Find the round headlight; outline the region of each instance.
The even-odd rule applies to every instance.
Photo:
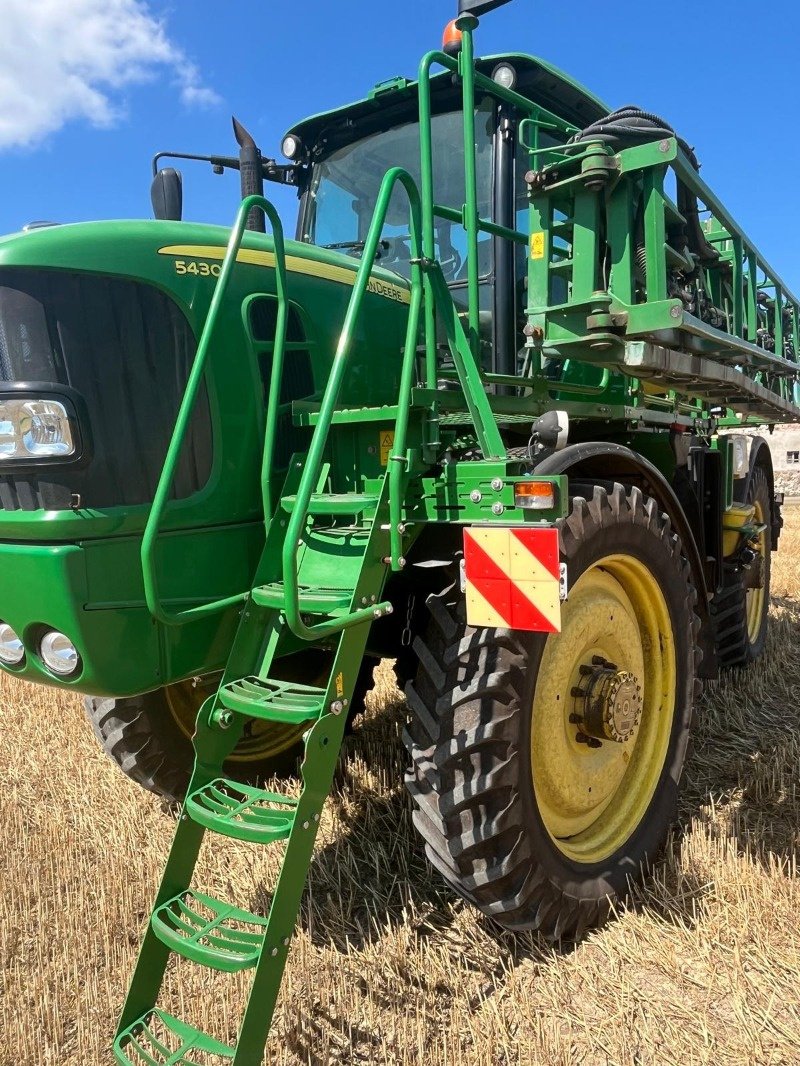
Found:
[[[24,647],[22,641],[12,627],[5,623],[0,623],[0,661],[8,665],[18,665],[24,659],[25,653]]]
[[[49,631],[43,637],[40,644],[40,651],[41,657],[45,664],[52,673],[60,677],[67,677],[76,672],[80,664],[80,658],[76,648],[66,635],[57,631]]]
[[[282,152],[285,157],[291,160],[295,159],[299,156],[301,149],[301,141],[297,136],[290,134],[284,138],[282,145]]]
[[[515,87],[517,80],[517,74],[514,67],[506,63],[501,63],[496,67],[492,73],[492,79],[498,84],[507,90],[511,90]]]

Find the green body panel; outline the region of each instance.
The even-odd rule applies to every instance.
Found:
[[[72,687],[94,695],[130,695],[224,666],[238,614],[233,609],[181,628],[154,622],[145,603],[140,546],[150,506],[92,509],[90,500],[76,511],[0,511],[0,552],[4,558],[0,617],[24,637],[27,653],[23,666],[13,671],[31,680]],[[269,346],[252,340],[243,325],[241,305],[252,294],[275,295],[274,244],[268,236],[246,234],[228,295],[214,328],[206,376],[214,436],[213,466],[207,485],[190,498],[168,503],[154,551],[163,601],[174,611],[248,591],[264,539],[260,461],[265,415],[255,353]],[[150,281],[176,299],[198,337],[206,322],[216,277],[177,272],[175,263],[221,264],[230,231],[218,227],[149,221],[94,223],[37,230],[0,239],[0,282],[3,268],[47,265],[48,269],[104,274]],[[407,311],[408,285],[396,275],[373,270],[360,321],[353,335],[352,372],[343,395],[348,403],[387,403],[396,398]],[[311,319],[304,310],[315,391],[321,395],[328,378],[331,356],[357,274],[353,261],[335,253],[287,241],[288,300],[300,309],[320,309]],[[40,665],[35,637],[43,624],[66,631],[82,655],[82,670],[68,681],[57,680]],[[44,562],[29,572],[47,574],[46,610],[31,596],[29,583],[19,581],[16,559],[28,559],[28,544]],[[62,563],[54,563],[42,543],[74,545],[74,567],[84,575],[80,593]],[[365,435],[360,448],[376,452],[376,431]],[[368,340],[373,334],[382,337],[379,354]],[[121,662],[120,647],[136,649]],[[372,475],[381,471],[376,458]]]

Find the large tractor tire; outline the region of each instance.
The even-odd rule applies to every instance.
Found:
[[[711,608],[715,629],[716,650],[720,666],[726,668],[749,665],[762,655],[766,644],[770,590],[772,542],[771,503],[768,477],[763,467],[756,466],[751,477],[745,503],[755,507],[754,522],[767,526],[758,536],[756,559],[747,570],[726,564],[723,575],[723,588],[712,598]]]
[[[418,638],[419,674],[407,690],[411,719],[404,740],[413,761],[405,779],[414,805],[413,821],[424,839],[429,860],[460,894],[506,929],[538,929],[550,939],[579,939],[585,929],[599,924],[661,848],[675,814],[678,786],[688,741],[698,662],[696,592],[681,544],[654,500],[618,484],[608,490],[592,485],[571,500],[570,515],[560,523],[562,561],[567,563],[570,592],[562,607],[562,631],[558,636],[468,626],[458,577],[439,594],[429,597],[430,623],[425,640]]]
[[[192,737],[198,711],[204,700],[215,691],[219,680],[218,678],[183,682],[139,696],[123,698],[86,698],[85,708],[96,736],[104,750],[126,775],[144,788],[171,802],[180,802],[184,797],[194,765]],[[248,783],[255,783],[272,776],[286,777],[296,773],[303,751],[302,736],[309,726],[251,720],[233,754],[225,763],[225,771],[232,779]],[[371,687],[375,660],[365,659],[360,671],[350,709],[353,717],[363,709],[364,697]],[[297,674],[306,684],[310,675],[323,683],[327,677],[320,662],[303,660],[304,675]]]

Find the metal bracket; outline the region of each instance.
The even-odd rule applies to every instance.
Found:
[[[559,567],[559,597],[561,602],[565,601],[568,597],[568,571],[566,563],[562,562]]]

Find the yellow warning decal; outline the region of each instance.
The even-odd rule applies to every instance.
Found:
[[[286,255],[287,272],[316,277],[351,286],[355,286],[356,270],[297,256]],[[195,273],[185,268],[185,260],[190,259],[196,260],[200,259],[222,261],[226,253],[226,247],[210,245],[172,245],[157,249],[160,255],[179,257],[180,267],[176,265],[176,273]],[[389,281],[371,276],[366,287],[369,292],[399,303],[410,304],[410,290]],[[276,260],[274,252],[245,248],[241,248],[237,254],[237,262],[274,269]],[[218,272],[212,268],[210,272],[216,276]]]
[[[393,448],[395,436],[394,431],[381,431],[380,436],[380,459],[381,465],[386,466],[388,463],[392,448]]]
[[[536,232],[531,235],[531,258],[535,260],[542,259],[544,258],[545,250],[545,233],[540,231],[541,232]]]
[[[344,682],[343,673],[341,672],[335,677],[335,683],[336,697],[341,698],[344,694]]]

